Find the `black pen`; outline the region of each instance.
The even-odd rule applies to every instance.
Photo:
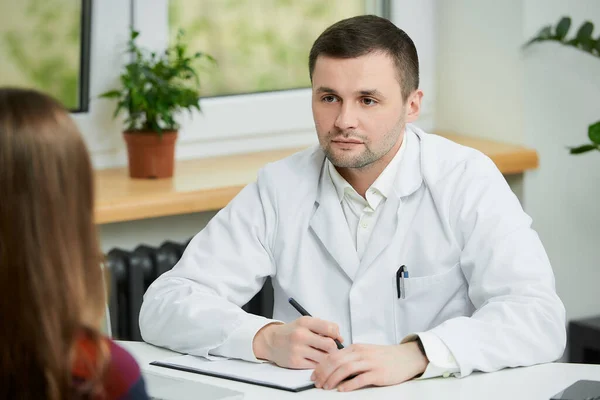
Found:
[[[405,284],[405,279],[408,278],[408,269],[405,265],[401,265],[396,274],[397,297],[400,298],[405,299],[406,295]]]
[[[303,316],[313,317],[311,315],[311,314],[306,311],[295,299],[291,298],[288,299],[289,303]],[[334,340],[338,349],[343,349],[344,347],[339,340],[335,339]]]

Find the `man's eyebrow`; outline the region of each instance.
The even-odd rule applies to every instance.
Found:
[[[363,96],[383,97],[385,97],[379,90],[375,89],[370,89],[368,90],[361,90],[356,93],[358,93]]]
[[[363,96],[369,96],[385,98],[385,96],[379,90],[375,89],[362,89],[364,90],[359,90],[355,92],[357,94]],[[331,88],[323,86],[319,87],[315,92],[320,93],[334,94],[337,95],[337,91]]]
[[[318,93],[326,93],[337,94],[337,93],[334,89],[328,88],[330,87],[321,86],[315,91]]]

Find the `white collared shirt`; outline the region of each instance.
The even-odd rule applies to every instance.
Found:
[[[358,194],[356,190],[342,177],[330,161],[326,160],[329,174],[338,195],[359,259],[361,259],[368,242],[383,208],[383,204],[394,189],[393,185],[406,147],[406,140],[403,140],[399,150],[379,176],[367,190],[364,197]],[[425,332],[408,336],[401,342],[406,342],[420,338],[430,363],[419,379],[423,379],[440,376],[447,377],[458,372],[459,368],[449,349],[434,333]]]
[[[364,198],[342,177],[331,162],[327,160],[329,174],[338,195],[359,259],[361,259],[374,227],[381,213],[385,201],[393,190],[394,181],[401,160],[404,153],[406,139],[403,142],[395,155],[380,175],[367,190]]]

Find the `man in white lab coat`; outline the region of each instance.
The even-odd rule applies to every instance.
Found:
[[[565,310],[555,291],[553,273],[544,249],[518,201],[491,160],[479,152],[422,131],[411,124],[419,116],[422,94],[419,85],[417,52],[409,36],[385,19],[372,16],[360,16],[341,21],[328,28],[314,43],[309,60],[312,89],[312,109],[320,145],[261,168],[256,182],[247,186],[194,237],[179,263],[153,283],[145,295],[139,321],[143,338],[150,343],[199,356],[219,355],[255,361],[268,360],[289,368],[314,368],[313,378],[317,387],[351,390],[368,385],[393,385],[416,377],[467,376],[474,370],[487,371],[553,361],[560,357],[565,347]],[[260,290],[267,277],[272,277],[274,292],[273,320],[246,313],[240,308]],[[313,317],[302,317],[287,299],[296,299]],[[339,351],[333,338],[346,346]]]

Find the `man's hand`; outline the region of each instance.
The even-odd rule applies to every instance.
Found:
[[[288,324],[270,324],[258,331],[253,340],[253,351],[257,358],[271,361],[282,367],[297,369],[312,369],[330,353],[339,351],[333,339],[343,340],[339,332],[339,327],[334,323],[311,317],[302,317]]]
[[[398,345],[382,345],[354,344],[344,349],[333,352],[323,359],[316,368],[311,377],[315,382],[315,386],[326,390],[337,387],[339,391],[351,391],[368,385],[385,386],[397,384],[409,380],[425,371],[429,361],[419,348],[415,341]],[[346,382],[341,382],[350,376]]]

